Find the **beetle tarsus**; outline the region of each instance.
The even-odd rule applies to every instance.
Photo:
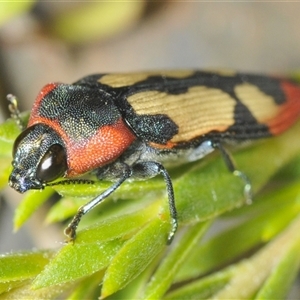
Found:
[[[84,211],[80,207],[78,211],[77,213],[74,217],[72,221],[70,223],[66,228],[64,231],[65,235],[67,236],[69,240],[67,241],[73,242],[76,238],[76,230],[81,219],[84,214]]]
[[[226,165],[230,172],[231,172],[236,176],[240,178],[244,181],[245,185],[244,186],[244,195],[246,199],[246,203],[248,204],[252,204],[253,193],[252,190],[252,185],[247,175],[241,171],[236,169],[235,165],[230,155],[223,146],[219,143],[213,143],[213,147],[219,149],[219,150],[224,161]]]
[[[246,199],[246,203],[248,204],[252,204],[253,195],[252,186],[250,181],[246,174],[238,170],[234,170],[233,174],[238,177],[242,179],[243,180],[245,184],[244,189],[244,194]]]
[[[178,227],[178,223],[177,218],[172,218],[172,227],[171,231],[170,231],[168,236],[167,243],[169,245],[171,244],[173,240]]]

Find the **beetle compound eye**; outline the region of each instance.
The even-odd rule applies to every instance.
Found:
[[[64,149],[61,145],[57,144],[53,144],[49,149],[41,160],[36,172],[36,177],[40,180],[44,182],[49,182],[54,180],[58,178],[64,174],[67,169],[67,167],[66,154]]]

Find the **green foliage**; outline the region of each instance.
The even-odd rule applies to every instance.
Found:
[[[51,21],[48,24],[48,28],[51,33],[61,38],[65,41],[76,44],[81,44],[99,39],[105,39],[118,34],[133,26],[139,19],[142,15],[146,3],[143,1],[95,1],[82,3],[61,11],[60,13],[55,14]]]
[[[299,215],[300,207],[299,197],[300,187],[300,141],[297,137],[300,129],[299,123],[281,136],[256,143],[235,152],[233,156],[240,170],[244,171],[251,180],[255,194],[253,205],[245,205],[242,180],[229,173],[220,157],[216,154],[197,162],[171,170],[174,186],[180,227],[171,246],[165,245],[170,228],[169,215],[164,181],[159,177],[143,182],[126,183],[102,204],[83,218],[80,224],[77,238],[74,243],[68,243],[56,250],[41,250],[24,253],[13,253],[2,255],[0,259],[0,299],[36,299],[41,298],[54,299],[61,296],[67,299],[95,299],[99,297],[113,299],[260,299],[285,298],[299,269],[300,255]],[[74,215],[78,207],[108,187],[109,182],[96,182],[92,184],[82,184],[58,185],[43,191],[28,192],[17,209],[15,217],[15,227],[19,228],[54,191],[62,195],[61,200],[51,208],[47,218],[48,222],[64,221]],[[5,186],[10,169],[11,145],[18,133],[17,127],[11,119],[0,126],[1,187]],[[223,229],[216,234],[209,233],[213,222],[219,223]],[[269,182],[266,189],[261,189]]]
[[[16,16],[29,11],[35,3],[37,1],[1,1],[0,4],[0,26],[10,19]]]

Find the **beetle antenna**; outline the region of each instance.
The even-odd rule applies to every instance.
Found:
[[[8,106],[10,113],[11,111],[11,116],[15,121],[18,126],[21,130],[22,132],[25,128],[25,125],[22,119],[21,120],[20,112],[18,108],[18,102],[16,96],[12,95],[13,94],[9,94],[7,95],[7,99],[9,102],[9,106]]]
[[[65,179],[67,180],[63,180],[51,183],[46,183],[46,186],[51,186],[62,185],[79,184],[91,184],[95,183],[95,181],[86,179]]]

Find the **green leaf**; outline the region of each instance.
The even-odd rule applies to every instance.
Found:
[[[296,243],[289,248],[283,256],[276,267],[272,271],[269,278],[266,281],[254,299],[285,299],[287,296],[292,284],[297,276],[299,270],[300,262],[300,246],[299,239],[297,239]]]
[[[8,180],[8,174],[10,173],[11,169],[12,168],[10,164],[8,165],[7,161],[8,161],[6,157],[6,159],[2,158],[0,158],[0,189],[2,189],[7,186]]]
[[[300,238],[298,233],[300,222],[300,217],[297,217],[282,233],[250,258],[244,259],[240,262],[214,273],[211,275],[197,280],[173,291],[168,294],[164,299],[204,299],[208,298],[219,299],[252,299],[258,290],[259,292],[254,299],[284,299],[289,288],[297,274],[296,270],[299,269],[300,253]]]
[[[106,267],[119,249],[122,244],[122,241],[115,240],[103,243],[94,242],[96,243],[80,243],[68,244],[62,248],[41,273],[36,278],[33,283],[33,288],[36,289],[71,282],[88,275],[93,274]]]
[[[53,251],[38,251],[34,252],[28,252],[12,253],[4,255],[0,259],[0,299],[11,299],[32,298],[33,294],[30,290],[31,281],[42,271],[44,267],[49,261],[53,255]],[[48,296],[51,294],[50,291],[45,292]],[[27,297],[23,296],[27,294]]]
[[[213,275],[186,284],[179,288],[175,289],[166,295],[163,299],[167,300],[190,300],[207,299],[211,297],[223,288],[229,282],[233,272],[229,269],[226,269],[225,271],[213,274]]]
[[[57,286],[54,288],[48,288],[36,290],[32,290],[31,286],[30,281],[26,281],[28,282],[23,282],[21,286],[17,287],[13,285],[13,289],[7,292],[0,295],[0,300],[14,300],[19,299],[17,300],[24,299],[24,300],[31,299],[57,299],[63,294],[64,290],[66,290],[66,286]],[[71,288],[74,286],[70,285],[67,288]]]
[[[107,241],[125,236],[129,236],[128,237],[144,226],[153,219],[153,215],[159,210],[159,203],[155,202],[141,210],[120,216],[115,216],[97,223],[79,232],[77,238],[76,243],[91,243],[95,241]]]
[[[12,147],[14,142],[16,138],[19,134],[20,130],[15,121],[11,119],[9,119],[0,125],[0,189],[5,187],[7,185],[9,174],[12,168],[11,166],[12,156]],[[28,113],[21,113],[21,117],[24,122],[27,122],[28,117]]]
[[[14,224],[15,230],[19,229],[28,219],[44,202],[48,200],[51,195],[53,195],[54,192],[52,188],[46,188],[43,190],[34,190],[28,191],[22,201],[17,208],[15,212],[14,220]]]
[[[298,257],[295,262],[298,263],[300,254],[299,249],[300,238],[299,233],[300,217],[298,217],[277,237],[270,243],[264,247],[249,259],[246,259],[231,268],[234,273],[227,285],[224,288],[214,295],[214,299],[251,299],[261,287],[264,294],[266,290],[279,289],[271,284],[276,284],[278,279],[275,274],[272,277],[272,272],[277,268],[284,268],[282,270],[290,264],[284,261],[280,267],[281,262],[286,260],[287,255],[291,253],[291,249],[295,247],[298,249]],[[266,283],[267,288],[263,286],[269,276],[274,278],[269,280],[271,281]],[[292,278],[289,278],[285,283],[290,283]],[[282,291],[286,291],[286,286],[284,286]],[[285,269],[285,273],[289,271]],[[295,276],[295,272],[291,273]],[[254,278],[256,280],[248,280]],[[257,298],[261,300],[265,298]]]
[[[40,251],[38,252],[32,252],[16,253],[4,255],[0,258],[0,282],[3,283],[10,281],[24,280],[32,278],[38,274],[49,261],[53,253],[49,251]]]
[[[160,299],[170,287],[176,275],[178,270],[186,260],[191,251],[196,245],[196,244],[206,231],[210,224],[204,223],[199,223],[191,228],[187,228],[185,233],[180,240],[175,243],[165,259],[161,263],[157,270],[153,275],[150,282],[146,288],[145,293],[143,299]]]
[[[104,277],[102,291],[102,299],[125,287],[126,285],[140,274],[163,249],[166,245],[166,240],[170,226],[167,222],[163,222],[159,219],[155,219],[147,225],[126,243],[112,260],[108,268]]]
[[[11,162],[12,158],[11,154],[12,150],[12,147],[14,140],[20,131],[12,120],[9,120],[4,123],[0,125],[0,188],[4,188],[7,185],[8,181],[8,177],[12,167],[11,166]]]
[[[300,188],[300,183],[295,183],[279,191],[275,190],[257,201],[250,209],[257,205],[261,208],[261,202],[270,202],[272,209],[265,210],[261,210],[259,214],[242,222],[237,220],[236,225],[226,230],[221,232],[204,243],[194,248],[182,269],[178,272],[176,281],[184,281],[202,275],[230,262],[237,257],[254,249],[264,243],[266,243],[287,226],[293,218],[294,218],[300,213],[300,204],[298,200]],[[246,214],[239,214],[240,218]],[[226,245],[226,251],[224,251],[224,245]]]

